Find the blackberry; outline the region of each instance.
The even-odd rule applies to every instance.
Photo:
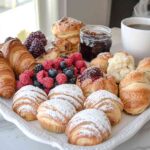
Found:
[[[69,70],[65,71],[65,73],[68,78],[72,78],[74,74],[72,70],[68,69]]]
[[[24,44],[27,48],[28,49],[29,49],[32,43],[35,38],[39,39],[43,46],[46,46],[47,42],[45,35],[40,31],[35,31],[37,32],[32,32],[25,41]]]
[[[69,78],[69,83],[74,84],[76,83],[76,77],[74,75],[70,80]]]
[[[60,65],[61,69],[65,69],[67,66],[65,61],[61,61],[63,62],[60,62]]]
[[[37,73],[45,68],[43,66],[42,64],[37,64],[34,68],[34,72]]]
[[[42,84],[41,84],[36,80],[34,80],[33,85],[42,89],[44,88]]]
[[[36,58],[44,53],[45,53],[45,49],[43,45],[42,44],[39,39],[35,38],[32,43],[29,49],[29,52],[34,56],[32,57]]]
[[[51,69],[48,71],[48,75],[53,78],[55,78],[58,73],[56,69]]]

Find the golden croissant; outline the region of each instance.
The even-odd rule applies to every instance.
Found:
[[[14,73],[12,69],[7,61],[8,60],[5,60],[1,52],[0,53],[0,96],[1,96],[5,98],[9,98],[14,94],[15,90],[16,83],[15,78],[15,77]]]
[[[14,71],[17,75],[20,74],[26,70],[33,69],[33,68],[35,65],[35,60],[31,54],[30,54],[26,48],[21,42],[20,40],[16,39],[12,39],[10,40],[3,44],[3,45],[1,49],[1,50],[4,56],[9,62]]]

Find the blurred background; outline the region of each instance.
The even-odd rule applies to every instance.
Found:
[[[124,18],[132,16],[139,16],[150,17],[148,13],[150,8],[149,0],[0,0],[0,42],[2,42],[6,37],[11,36],[16,36],[21,33],[25,34],[28,32],[34,31],[40,29],[49,37],[51,37],[50,28],[54,21],[64,16],[70,16],[80,20],[88,24],[100,24],[112,27],[120,27],[120,21]]]

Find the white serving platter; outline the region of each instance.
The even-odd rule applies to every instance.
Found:
[[[136,134],[142,127],[145,124],[150,120],[150,109],[148,109],[144,112],[141,114],[137,116],[131,116],[124,113],[122,113],[122,119],[120,123],[112,128],[112,134],[110,138],[106,141],[101,144],[93,146],[78,146],[72,145],[67,142],[67,138],[65,134],[58,134],[49,132],[43,129],[38,122],[39,121],[34,121],[28,122],[23,119],[14,112],[13,112],[11,107],[12,105],[12,100],[6,100],[2,98],[0,98],[0,114],[8,121],[13,123],[27,136],[31,139],[36,141],[50,145],[57,148],[61,150],[109,150],[113,149],[122,143],[126,141]],[[121,49],[121,45],[119,41],[120,40],[119,36],[120,32],[118,29],[114,29],[112,33],[116,32],[115,33],[113,41],[113,46],[111,50],[113,52],[117,51]]]

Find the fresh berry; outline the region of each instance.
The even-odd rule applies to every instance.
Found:
[[[54,83],[54,82],[53,78],[49,77],[45,77],[44,79],[43,77],[43,85],[44,87],[49,89],[53,87]]]
[[[37,73],[45,68],[43,66],[42,64],[37,64],[34,68],[34,72]]]
[[[39,39],[43,46],[46,46],[47,42],[45,35],[40,31],[35,31],[37,32],[32,32],[28,37],[25,42],[24,45],[29,49],[32,43],[35,38]]]
[[[39,39],[35,38],[32,42],[30,48],[29,47],[29,52],[34,56],[32,57],[36,58],[44,53],[45,53],[45,49],[43,45]]]
[[[60,62],[62,62],[58,59],[57,59],[53,61],[53,66],[55,69],[59,69],[60,65]]]
[[[76,77],[72,77],[74,78],[69,79],[69,83],[74,84],[76,83]]]
[[[74,68],[74,74],[77,78],[78,74],[78,70],[75,66]]]
[[[28,76],[32,78],[34,75],[34,71],[32,70],[26,70],[22,73],[29,75]]]
[[[75,59],[74,54],[71,54],[68,58],[72,60],[72,62],[75,62]]]
[[[83,60],[79,60],[75,62],[75,65],[77,69],[81,69],[81,68],[86,66],[85,62]]]
[[[63,62],[60,62],[60,65],[61,69],[65,69],[67,66],[66,62],[65,61],[61,61]]]
[[[55,78],[58,72],[57,71],[57,70],[52,68],[52,70],[51,68],[48,72],[48,75],[53,78]]]
[[[69,58],[65,59],[65,61],[66,65],[67,63],[67,67],[68,67],[72,66],[73,62],[73,60]]]
[[[86,68],[86,67],[82,67],[80,70],[80,75]]]
[[[67,70],[65,73],[68,78],[72,78],[74,74],[75,73],[71,70]]]
[[[22,81],[17,81],[16,84],[17,91],[18,90],[22,87],[25,86],[20,82]]]
[[[48,60],[44,62],[43,65],[45,70],[48,70],[52,68],[53,62],[50,60]]]
[[[65,68],[65,70],[64,68],[62,72],[65,73],[68,69],[69,68]]]
[[[44,70],[42,70],[38,72],[36,78],[37,76],[38,83],[39,81],[42,85],[43,83],[43,78],[48,77],[48,73]]]
[[[58,84],[63,84],[67,82],[67,77],[64,73],[60,73],[56,76],[56,80]]]
[[[73,54],[74,56],[75,61],[79,60],[83,60],[82,55],[80,52],[77,52]]]
[[[43,90],[47,93],[45,94],[49,94],[50,89],[46,88]]]
[[[19,81],[24,85],[32,85],[33,83],[31,77],[27,74],[23,73],[19,75]]]
[[[33,85],[42,89],[43,89],[43,85],[36,80],[34,80],[33,83]]]

